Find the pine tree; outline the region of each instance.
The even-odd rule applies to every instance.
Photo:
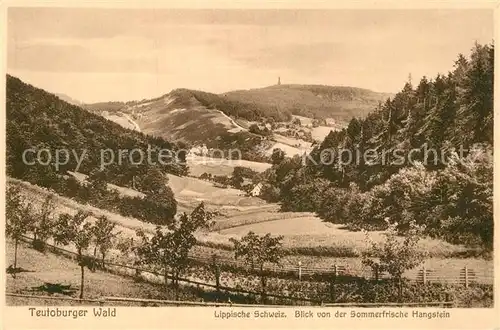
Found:
[[[463,134],[461,142],[468,146],[474,143],[481,142],[493,143],[493,64],[494,60],[493,46],[483,46],[476,44],[472,52],[471,59],[463,81],[461,85],[464,88],[459,97],[461,102],[459,113],[461,120],[459,129],[463,132],[470,132],[470,134]]]

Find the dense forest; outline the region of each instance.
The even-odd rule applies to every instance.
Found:
[[[115,123],[62,100],[54,95],[23,82],[17,78],[7,75],[6,111],[7,115],[7,175],[55,190],[60,194],[99,206],[115,210],[122,210],[121,214],[136,214],[138,209],[149,209],[151,214],[137,217],[153,221],[155,217],[173,217],[176,211],[176,202],[173,194],[167,183],[166,173],[186,175],[188,171],[185,161],[185,156],[181,146],[156,137],[126,129]],[[145,198],[123,198],[114,192],[106,193],[106,183],[135,188],[145,194]],[[87,184],[81,184],[72,177],[66,175],[67,171],[76,171],[90,175]],[[60,166],[56,166],[55,161],[59,154]],[[124,152],[119,155],[119,150],[129,150],[130,154]],[[30,153],[23,156],[24,151],[30,149]],[[163,155],[160,162],[159,153]],[[141,152],[130,152],[135,149]],[[106,166],[102,167],[102,160]]]
[[[338,122],[344,122],[348,121],[353,117],[363,117],[372,110],[375,105],[380,101],[390,96],[390,94],[384,93],[379,93],[364,89],[352,87],[344,86],[308,85],[294,84],[281,84],[256,89],[231,91],[220,95],[228,102],[233,101],[246,104],[254,104],[259,107],[267,109],[279,109],[280,113],[299,115],[311,118],[319,119],[332,118]]]
[[[404,230],[411,220],[424,225],[429,235],[443,238],[454,243],[460,243],[492,249],[493,243],[493,92],[494,46],[475,44],[469,59],[459,54],[452,71],[445,75],[439,74],[433,79],[424,77],[415,85],[409,80],[400,92],[380,105],[364,119],[354,118],[344,130],[332,132],[306,157],[284,158],[276,150],[273,167],[263,174],[264,185],[263,194],[266,199],[281,202],[284,210],[314,211],[327,221],[344,224],[353,229],[385,229],[389,223],[397,223],[400,230]]]
[[[258,121],[264,119],[272,119],[276,121],[287,121],[291,120],[291,113],[284,110],[280,110],[276,105],[262,104],[258,104],[254,102],[244,102],[234,99],[230,99],[216,94],[199,91],[192,90],[188,91],[194,96],[194,98],[204,106],[210,109],[217,109],[229,116],[236,118],[242,118],[251,121]]]

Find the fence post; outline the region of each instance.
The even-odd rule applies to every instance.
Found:
[[[422,269],[423,273],[423,284],[425,285],[427,283],[427,279],[426,268],[424,265]]]
[[[449,297],[451,297],[450,293],[446,293],[445,295],[445,299],[446,303],[442,306],[446,308],[453,307],[452,299]]]
[[[468,281],[469,283],[468,274],[468,267],[466,266],[464,267],[465,275],[465,286],[467,289],[469,285]]]
[[[302,272],[301,261],[299,261],[298,264],[298,276],[300,282],[302,276]]]
[[[335,285],[336,283],[338,273],[338,269],[336,264],[334,264],[333,267],[333,275],[330,279],[330,299],[332,303],[334,303],[336,299]]]
[[[218,295],[217,299],[219,299],[220,295],[220,272],[217,272],[216,275],[216,287],[217,297]]]

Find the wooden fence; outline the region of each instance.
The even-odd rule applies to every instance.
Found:
[[[481,272],[466,266],[459,269],[451,269],[443,271],[439,271],[423,267],[412,272],[412,274],[405,276],[406,280],[424,284],[431,283],[444,283],[456,285],[462,285],[466,287],[473,283],[480,284],[494,284],[494,273],[485,271]],[[345,265],[333,265],[329,268],[311,267],[302,267],[299,261],[298,266],[294,267],[288,265],[276,266],[268,266],[264,269],[269,272],[271,276],[301,279],[305,278],[314,280],[314,277],[334,279],[338,277],[347,276],[358,277],[375,280],[381,280],[390,278],[389,274],[381,272],[366,271],[360,272],[354,272]],[[248,270],[248,266],[241,262],[226,258],[217,258],[219,264],[229,264],[234,267]],[[213,258],[196,256],[198,257],[190,257],[191,260],[202,265],[211,265],[213,262]],[[114,266],[136,270],[144,272],[155,273],[145,269],[139,269],[133,266],[115,263],[109,261],[104,264]],[[57,251],[71,254],[75,256],[75,252],[68,250],[49,244],[46,245]],[[194,284],[208,286],[216,286],[184,279],[185,282],[190,282]],[[31,237],[23,236],[24,240],[29,242],[33,240]],[[258,268],[253,269],[257,275]]]
[[[65,301],[78,303],[82,304],[87,303],[103,306],[115,303],[131,305],[132,304],[137,304],[144,307],[149,306],[186,306],[220,307],[239,307],[262,308],[297,308],[301,306],[279,305],[245,304],[236,304],[229,302],[178,301],[174,300],[167,300],[149,299],[122,297],[103,297],[96,299],[83,299],[60,296],[50,296],[32,295],[12,293],[6,293],[7,297],[21,298],[35,300],[58,301]],[[323,304],[313,307],[370,307],[374,308],[379,307],[437,307],[446,308],[453,307],[453,301],[437,301],[439,302],[395,303],[343,303]]]
[[[105,262],[106,271],[119,274],[119,275],[134,276],[139,272],[153,275],[160,278],[164,278],[164,275],[149,269],[138,268],[130,265],[128,265],[110,262]],[[198,287],[203,287],[215,289],[220,292],[252,295],[261,297],[262,293],[253,291],[213,284],[203,282],[185,278],[179,278],[178,281],[180,282]],[[321,301],[314,299],[296,297],[280,295],[270,293],[266,293],[265,296],[271,298],[292,301],[303,304],[311,305],[318,305],[322,303]],[[77,257],[77,253],[72,251],[61,248],[47,243],[46,246],[55,252],[75,260]],[[33,238],[23,236],[23,240],[30,242]],[[167,279],[172,279],[172,275],[167,275]],[[155,282],[150,280],[148,281],[153,283]]]
[[[487,270],[479,271],[466,266],[463,268],[445,269],[437,270],[424,267],[415,270],[404,276],[407,280],[425,284],[428,283],[442,283],[463,285],[467,288],[471,283],[490,284],[494,284],[494,278],[493,270]],[[315,276],[321,277],[350,276],[361,277],[366,279],[379,280],[391,278],[389,274],[384,272],[375,272],[367,268],[362,271],[354,271],[348,268],[348,266],[340,264],[335,264],[330,267],[304,267],[299,263],[295,266],[290,265],[268,266],[263,268],[271,274],[276,274],[278,277],[287,275],[291,275],[300,280],[304,278],[311,278]],[[233,266],[234,268],[249,269],[244,263],[234,260],[226,258],[218,258],[217,262]],[[214,262],[210,257],[193,256],[189,259],[199,263],[209,265]]]
[[[396,306],[447,306],[453,303],[449,301],[441,302],[396,303],[326,303],[319,300],[266,293],[265,297],[274,298],[284,303],[293,301],[295,306],[299,305],[311,305],[335,307],[359,306],[357,307]],[[135,276],[137,272],[148,273],[156,276],[158,283],[162,282],[163,275],[148,269],[141,269],[133,266],[109,262],[105,262],[105,271],[127,276]],[[227,294],[231,292],[257,296],[262,296],[261,292],[250,291],[239,288],[228,287],[215,284],[206,283],[185,278],[180,278],[178,281],[198,287],[206,287],[216,289],[218,292]],[[474,271],[465,267],[460,273],[459,282],[467,287],[474,282],[475,276]],[[47,244],[52,251],[73,259],[77,257],[77,253],[53,245]],[[431,283],[434,279],[432,271],[424,268],[420,270],[418,277],[422,283]],[[342,275],[345,271],[345,267],[339,266],[334,268],[335,274]],[[164,304],[170,303],[172,305],[188,305],[181,302],[164,300]],[[126,300],[135,301],[131,298],[120,298],[114,297],[116,302],[126,302]],[[95,303],[100,303],[100,300],[84,299],[84,301]],[[56,297],[60,300],[73,300],[76,298],[62,297]],[[222,307],[224,303],[214,302],[200,305],[214,304]],[[41,296],[34,295],[32,299],[38,298],[42,300]],[[25,241],[31,241],[31,238],[26,236]],[[18,295],[18,297],[29,297],[29,295]],[[151,279],[147,279],[148,282],[155,283]],[[142,303],[147,304],[148,302],[142,300]],[[137,303],[141,303],[141,300],[136,300]],[[171,280],[171,275],[167,277]],[[445,300],[450,300],[447,296]],[[278,305],[269,305],[273,307]],[[254,307],[257,305],[249,305]],[[156,303],[161,305],[161,302]],[[235,306],[235,304],[230,305]]]

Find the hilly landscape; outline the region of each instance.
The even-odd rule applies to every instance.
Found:
[[[243,153],[244,160],[268,161],[273,149],[278,148],[282,149],[290,156],[307,152],[314,141],[319,142],[331,131],[343,128],[351,117],[363,117],[369,111],[374,109],[390,95],[358,88],[315,85],[276,85],[269,87],[244,91],[233,91],[219,95],[195,90],[177,89],[160,97],[148,100],[123,102],[107,102],[83,105],[86,109],[114,121],[127,128],[138,129],[142,132],[163,138],[182,142],[192,146],[205,145],[209,148],[225,150],[239,148]],[[257,125],[260,129],[249,129],[253,125]]]
[[[371,92],[349,88],[282,85],[246,92],[232,92],[225,96],[179,88],[152,100],[80,106],[70,104],[53,94],[8,75],[6,108],[7,128],[7,188],[6,206],[9,268],[19,281],[9,281],[7,291],[26,295],[35,285],[48,286],[63,282],[78,286],[81,299],[86,291],[94,298],[108,294],[145,296],[140,285],[123,291],[116,287],[108,291],[99,281],[122,282],[101,272],[109,271],[133,277],[137,282],[152,282],[170,289],[158,298],[228,300],[276,304],[367,303],[442,302],[442,295],[451,293],[453,303],[463,307],[492,307],[493,254],[493,45],[475,45],[469,58],[459,55],[453,72],[430,79],[423,77],[416,86],[408,81],[399,92],[381,104]],[[143,162],[126,154],[102,167],[102,150],[152,149],[154,157],[163,149],[175,153],[167,164]],[[239,148],[245,161],[217,163],[213,156],[202,168],[194,155],[184,149],[203,145],[224,150]],[[52,264],[67,262],[30,251],[29,247],[46,254],[61,250],[76,257],[79,266],[43,270],[40,259]],[[375,150],[376,161],[347,161],[340,153],[324,159],[325,152],[340,149],[352,152]],[[306,108],[316,112],[351,109],[347,124],[333,123],[306,112]],[[385,152],[398,151],[405,156],[415,154],[415,161],[401,164],[379,163]],[[425,142],[445,155],[429,159],[423,148]],[[327,128],[326,136],[313,138],[315,128]],[[187,283],[197,283],[196,294],[187,294]],[[469,151],[461,159],[455,150],[464,145]],[[85,282],[85,269],[98,272]],[[24,158],[26,150],[31,150],[30,164]],[[85,283],[98,286],[98,290],[84,287]],[[60,150],[70,151],[62,160]]]

